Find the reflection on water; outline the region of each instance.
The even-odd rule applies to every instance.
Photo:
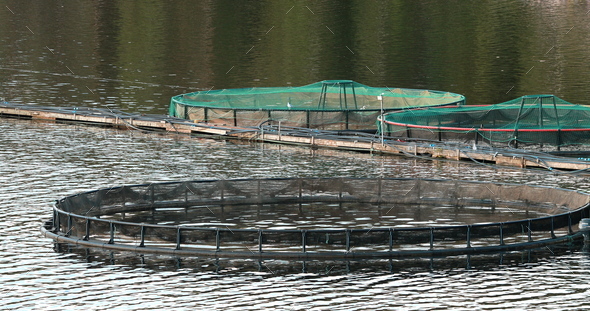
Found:
[[[104,250],[96,248],[88,248],[67,244],[55,243],[54,248],[56,252],[73,255],[91,264],[104,266],[137,267],[147,268],[157,271],[168,271],[189,270],[195,273],[213,273],[225,275],[233,275],[254,274],[265,278],[292,274],[303,273],[310,277],[318,275],[340,275],[354,273],[383,273],[409,275],[405,272],[463,271],[495,270],[501,267],[514,267],[538,264],[558,255],[567,256],[582,246],[578,243],[562,246],[554,246],[514,252],[451,256],[443,257],[351,260],[306,260],[250,259],[209,258],[189,257],[134,253]]]
[[[466,95],[469,104],[488,104],[501,102],[529,94],[553,94],[573,103],[590,104],[583,90],[590,81],[589,26],[586,13],[590,8],[588,2],[531,1],[466,1],[449,3],[436,1],[378,2],[369,5],[363,1],[352,1],[335,5],[329,1],[268,0],[245,4],[227,0],[211,1],[144,1],[136,3],[125,1],[99,1],[70,3],[65,5],[44,1],[8,0],[0,12],[0,73],[0,96],[12,101],[57,106],[109,106],[123,110],[164,113],[171,96],[190,91],[227,88],[303,85],[328,79],[351,79],[367,85],[442,90]]]

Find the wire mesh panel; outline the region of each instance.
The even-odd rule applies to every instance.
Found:
[[[392,257],[405,254],[430,253],[444,251],[470,252],[474,249],[497,249],[517,245],[522,248],[537,242],[555,243],[576,234],[575,225],[583,218],[589,217],[589,197],[584,193],[561,189],[523,185],[445,180],[369,178],[298,178],[284,179],[205,180],[126,186],[82,193],[59,200],[54,210],[54,236],[82,243],[99,243],[108,247],[129,247],[147,251],[196,253],[201,255],[295,257],[327,256],[332,257]],[[437,220],[455,215],[452,225]],[[479,223],[470,219],[488,219],[488,223]]]

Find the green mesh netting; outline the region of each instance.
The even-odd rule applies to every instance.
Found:
[[[266,121],[282,121],[284,125],[328,129],[344,129],[375,128],[375,121],[381,110],[388,111],[410,108],[463,104],[465,99],[462,95],[439,91],[393,88],[370,87],[350,80],[328,80],[300,87],[278,87],[231,89],[203,91],[179,95],[172,98],[169,110],[169,115],[201,122],[216,123],[238,126],[255,126]]]
[[[450,108],[432,108],[389,113],[384,116],[385,121],[383,129],[388,135],[432,139],[447,139],[482,138],[491,142],[514,142],[557,145],[590,144],[590,107],[572,104],[552,95],[528,95],[510,101],[498,104],[485,106],[462,106]]]

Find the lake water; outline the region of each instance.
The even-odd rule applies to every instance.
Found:
[[[13,102],[55,106],[86,106],[107,107],[143,113],[165,113],[170,96],[189,91],[235,87],[301,85],[325,79],[350,79],[373,86],[439,89],[466,95],[469,103],[496,103],[526,94],[551,93],[575,103],[590,104],[586,87],[590,85],[589,6],[586,2],[534,1],[473,1],[451,2],[423,1],[345,1],[266,1],[246,2],[224,1],[50,1],[5,0],[0,8],[0,97]],[[589,309],[590,253],[581,244],[512,254],[404,261],[336,262],[231,261],[115,253],[58,246],[40,235],[39,226],[50,217],[53,201],[70,194],[112,186],[176,180],[269,177],[416,177],[513,182],[588,190],[587,176],[495,168],[483,165],[376,156],[351,152],[220,141],[80,126],[0,119],[0,309],[13,310],[175,309],[244,310],[274,309],[297,310],[399,310]]]

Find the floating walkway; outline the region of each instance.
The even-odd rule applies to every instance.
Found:
[[[575,173],[587,173],[590,169],[590,161],[519,149],[494,148],[483,145],[473,145],[417,139],[403,139],[353,131],[334,131],[281,126],[281,121],[265,122],[256,127],[240,127],[220,124],[194,123],[189,120],[161,115],[136,114],[103,108],[57,107],[50,107],[0,102],[0,117],[104,126],[122,129],[129,129],[155,131],[194,135],[205,135],[219,139],[236,139],[252,141],[298,145],[316,148],[326,148],[417,157],[428,159],[467,160],[483,163],[524,168],[540,168],[555,171],[563,170]]]

